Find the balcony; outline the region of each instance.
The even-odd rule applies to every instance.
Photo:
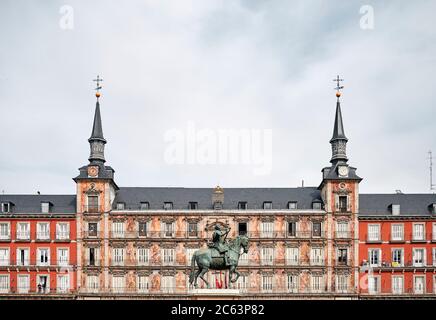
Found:
[[[349,231],[335,231],[335,239],[351,239],[352,237],[352,233]]]
[[[17,231],[16,236],[16,241],[21,241],[25,242],[30,241],[30,232],[28,231]]]
[[[11,240],[11,235],[9,232],[5,234],[0,234],[0,242],[10,242]]]
[[[335,267],[349,267],[353,266],[353,260],[349,259],[345,260],[342,260],[336,261]]]
[[[69,242],[70,240],[70,233],[68,232],[58,232],[56,233],[56,237],[55,241],[58,242]]]
[[[436,272],[436,265],[434,265],[427,263],[419,262],[411,260],[408,260],[403,263],[393,262],[382,261],[380,264],[370,266],[367,262],[360,265],[363,267],[375,269],[382,271],[390,271],[406,269],[412,270],[415,269],[427,269],[435,270]]]
[[[410,236],[411,242],[416,243],[423,243],[427,242],[426,235],[426,233],[422,234],[415,234],[411,233]]]
[[[102,206],[96,205],[85,205],[84,208],[84,213],[100,213],[105,211],[101,209],[103,209]]]
[[[374,236],[376,235],[367,235],[366,240],[367,243],[382,243],[382,239],[381,239],[380,235]]]
[[[290,233],[283,231],[272,231],[270,232],[246,232],[247,236],[251,239],[286,239],[284,238],[293,239],[318,239],[327,237],[325,231],[318,232],[306,231],[298,231]]]
[[[48,232],[37,232],[36,235],[36,242],[48,242],[52,241],[50,239],[50,233]]]
[[[82,233],[82,237],[85,239],[97,239],[102,237],[103,235],[104,234],[100,231],[93,230],[91,231],[85,231]]]

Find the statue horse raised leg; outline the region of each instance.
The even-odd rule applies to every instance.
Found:
[[[240,275],[237,271],[238,262],[241,252],[241,247],[246,254],[248,251],[248,238],[244,235],[242,236],[238,236],[233,240],[229,241],[228,261],[230,265],[225,265],[225,258],[217,258],[213,257],[213,249],[209,248],[200,249],[194,252],[191,261],[191,270],[188,282],[196,288],[198,287],[197,283],[197,279],[200,278],[205,282],[208,288],[210,287],[208,282],[203,276],[210,270],[229,270],[228,280],[228,284],[236,282]],[[196,264],[199,267],[198,271],[195,271]],[[233,280],[233,274],[236,274],[236,278]]]

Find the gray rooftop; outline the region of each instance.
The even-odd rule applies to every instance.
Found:
[[[213,209],[212,198],[214,188],[186,188],[170,187],[166,188],[146,187],[121,187],[116,196],[115,202],[124,202],[126,209],[136,210],[140,208],[140,202],[149,202],[150,208],[156,210],[163,209],[164,202],[173,202],[173,209],[188,209],[189,202],[198,202],[198,209]],[[273,205],[273,209],[286,209],[289,202],[296,201],[299,209],[312,209],[312,201],[321,201],[320,192],[316,187],[306,187],[302,188],[224,188],[224,198],[223,209],[238,209],[238,202],[247,202],[248,209],[262,209],[264,202],[272,201]]]
[[[428,216],[432,215],[431,204],[436,203],[436,194],[359,194],[359,216],[393,216],[390,207],[393,204],[400,204],[400,216]]]
[[[61,214],[76,213],[76,195],[0,195],[0,202],[9,202],[13,203],[12,213],[25,213],[29,214],[36,213],[41,213],[41,202],[51,202],[50,212],[52,213]]]
[[[149,202],[151,210],[162,210],[164,202],[172,202],[174,210],[181,210],[188,209],[189,202],[198,202],[198,209],[206,210],[213,209],[212,198],[213,188],[152,187],[122,187],[117,191],[114,203],[114,209],[117,202],[123,202],[127,210],[139,210],[141,202]],[[312,203],[321,200],[320,191],[315,187],[305,187],[303,188],[225,188],[223,208],[228,210],[237,209],[239,202],[247,202],[248,209],[262,209],[264,202],[271,201],[274,209],[286,209],[289,202],[297,202],[297,209],[312,209]],[[359,213],[361,217],[375,217],[392,216],[391,204],[400,204],[400,216],[429,216],[434,215],[431,210],[431,205],[436,202],[436,194],[359,194]],[[50,213],[76,213],[76,195],[0,195],[0,202],[13,202],[13,213],[41,213],[41,202],[51,202]]]

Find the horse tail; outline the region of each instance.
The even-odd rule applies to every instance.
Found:
[[[189,277],[189,282],[191,285],[194,281],[195,275],[195,265],[196,253],[195,251],[191,259],[191,271]]]

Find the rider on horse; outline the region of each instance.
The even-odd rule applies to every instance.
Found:
[[[230,232],[230,228],[225,228],[222,231],[219,225],[215,225],[215,229],[212,235],[212,239],[213,243],[210,247],[216,248],[220,254],[224,256],[226,266],[227,264],[228,266],[227,254],[226,254],[229,249],[229,248],[226,242],[226,238],[229,232]]]

